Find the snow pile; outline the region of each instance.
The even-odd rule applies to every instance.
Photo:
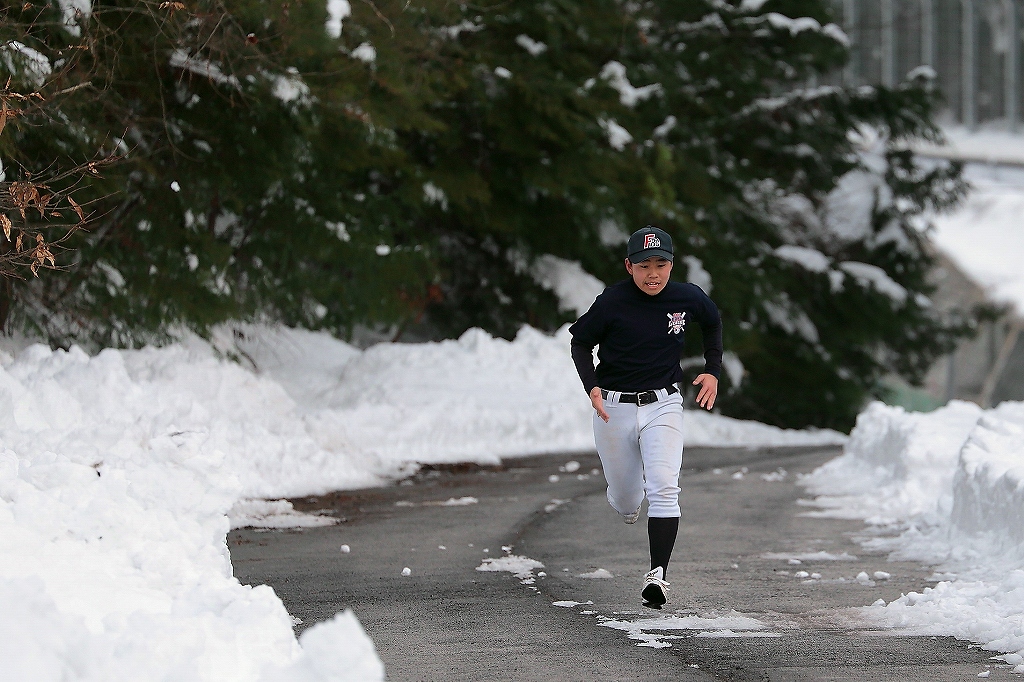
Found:
[[[980,419],[960,454],[960,463],[955,482],[955,496],[952,517],[955,528],[961,533],[971,536],[997,531],[992,537],[1001,556],[1013,556],[1017,562],[1024,564],[1024,403],[1008,402],[1003,403]]]
[[[802,430],[784,429],[755,422],[735,419],[694,409],[685,411],[685,438],[688,446],[708,446],[712,447],[727,446],[798,446],[837,445],[846,442],[846,435],[829,429],[810,429]]]
[[[1020,217],[1024,212],[1024,168],[989,167],[972,164],[966,167],[964,176],[972,184],[972,190],[963,204],[954,212],[937,215],[932,218],[935,227],[934,241],[947,253],[973,278],[988,289],[995,298],[1015,304],[1018,313],[1024,312],[1024,271],[1020,266],[1024,253],[1024,232],[1020,228]],[[1006,149],[1017,149],[1020,162],[1024,162],[1024,136],[1017,136],[1015,147],[1008,139]]]
[[[926,561],[938,565],[944,579],[931,588],[907,594],[888,604],[881,602],[866,610],[883,625],[915,634],[948,635],[980,643],[990,650],[1010,652],[1003,658],[1024,673],[1024,403],[1006,403],[987,411],[972,404],[956,402],[926,415],[874,403],[860,416],[842,457],[826,464],[801,481],[810,491],[822,495],[814,501],[825,509],[817,515],[861,518],[879,527],[879,537],[864,542],[868,548],[889,550],[894,558]],[[882,531],[899,534],[885,538]]]
[[[493,337],[478,329],[468,330],[460,339],[421,344],[379,344],[361,352],[324,334],[249,326],[224,337],[267,378],[276,380],[294,398],[306,432],[302,446],[275,460],[259,462],[259,450],[247,453],[246,493],[250,496],[296,496],[349,487],[362,475],[365,486],[376,476],[393,476],[406,470],[410,462],[432,463],[466,461],[494,464],[504,457],[551,453],[593,452],[592,409],[571,362],[567,327],[550,336],[525,326],[512,342]],[[715,446],[836,444],[846,437],[832,430],[786,430],[695,410],[687,412],[687,444]],[[322,451],[310,448],[311,438]],[[296,421],[288,412],[285,421]]]
[[[952,508],[953,482],[959,451],[982,414],[982,410],[972,403],[955,401],[931,413],[914,413],[875,402],[859,415],[843,455],[821,467],[801,482],[819,496],[815,502],[828,510],[817,515],[844,518],[862,518],[873,524],[895,524],[918,518],[934,524],[948,517]]]
[[[592,451],[591,408],[569,358],[567,330],[551,336],[526,328],[510,343],[474,329],[456,341],[416,345],[383,344],[361,351],[325,335],[280,328],[244,327],[220,330],[210,344],[193,338],[164,348],[133,351],[106,350],[95,356],[33,345],[13,356],[0,353],[0,593],[6,607],[0,618],[0,676],[15,679],[252,680],[381,679],[382,665],[352,613],[311,628],[296,642],[288,613],[271,588],[242,586],[233,577],[225,539],[230,525],[293,526],[330,523],[330,517],[301,516],[282,498],[382,484],[412,470],[418,462],[497,462],[500,457],[546,452]],[[689,442],[720,445],[836,442],[844,437],[834,432],[794,432],[692,412]],[[481,570],[531,569],[506,557]],[[438,500],[444,506],[475,504],[476,498]]]
[[[0,370],[0,536],[0,595],[5,607],[0,615],[0,658],[6,679],[254,680],[275,670],[288,680],[383,679],[383,670],[370,641],[350,614],[313,628],[297,644],[289,615],[270,587],[243,587],[233,577],[226,544],[227,512],[244,488],[236,471],[248,451],[273,448],[287,453],[285,439],[298,433],[273,420],[276,406],[291,402],[279,387],[227,363],[195,356],[182,347],[134,352],[105,351],[91,358],[76,348],[64,353],[33,345]]]
[[[986,164],[1024,164],[1024,136],[1019,133],[1011,133],[991,123],[975,130],[962,126],[952,125],[942,127],[945,144],[939,145],[923,140],[915,140],[913,147],[914,151],[925,156],[939,157]]]

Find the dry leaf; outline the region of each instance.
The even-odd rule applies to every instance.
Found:
[[[23,219],[26,219],[26,208],[33,202],[37,202],[39,198],[38,190],[32,183],[23,181],[17,181],[11,183],[8,190],[12,200],[19,211]]]
[[[36,261],[32,264],[36,267],[45,267],[48,261],[52,267],[55,267],[55,259],[52,253],[49,249],[41,233],[36,233],[36,238],[37,246],[33,249],[29,255]]]
[[[9,218],[4,214],[0,214],[0,227],[2,227],[4,234],[8,241],[10,241],[11,230],[13,226]]]
[[[40,217],[45,217],[45,209],[50,200],[54,196],[51,194],[44,194],[46,195],[37,196],[36,202],[36,207],[40,214]]]
[[[69,196],[68,201],[79,217],[80,221],[84,221],[85,219],[84,212],[80,206],[73,198],[74,197]]]
[[[21,231],[19,231],[16,241],[16,251],[20,252],[22,249],[23,239],[24,233]]]
[[[183,3],[174,1],[164,1],[159,6],[160,9],[169,9],[173,12],[174,11],[186,10],[186,6]]]
[[[15,114],[14,110],[9,109],[5,100],[0,106],[0,132],[1,134],[9,118],[13,118]]]

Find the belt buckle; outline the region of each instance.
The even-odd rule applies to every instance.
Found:
[[[637,392],[637,402],[638,406],[644,406],[658,401],[658,397],[656,391]]]

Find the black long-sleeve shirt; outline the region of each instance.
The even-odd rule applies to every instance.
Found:
[[[653,296],[641,291],[631,279],[626,279],[607,288],[569,330],[572,335],[571,354],[584,387],[588,394],[596,385],[608,390],[631,392],[665,388],[684,379],[679,362],[684,344],[685,327],[694,321],[702,328],[706,373],[720,377],[723,350],[721,318],[716,305],[698,286],[690,283],[669,282],[661,292]],[[598,367],[594,367],[592,349],[598,347]]]

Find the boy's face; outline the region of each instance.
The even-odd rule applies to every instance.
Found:
[[[625,264],[627,271],[632,277],[635,284],[643,292],[653,296],[661,292],[668,283],[672,269],[673,262],[661,257],[656,256],[635,264],[627,258]]]

